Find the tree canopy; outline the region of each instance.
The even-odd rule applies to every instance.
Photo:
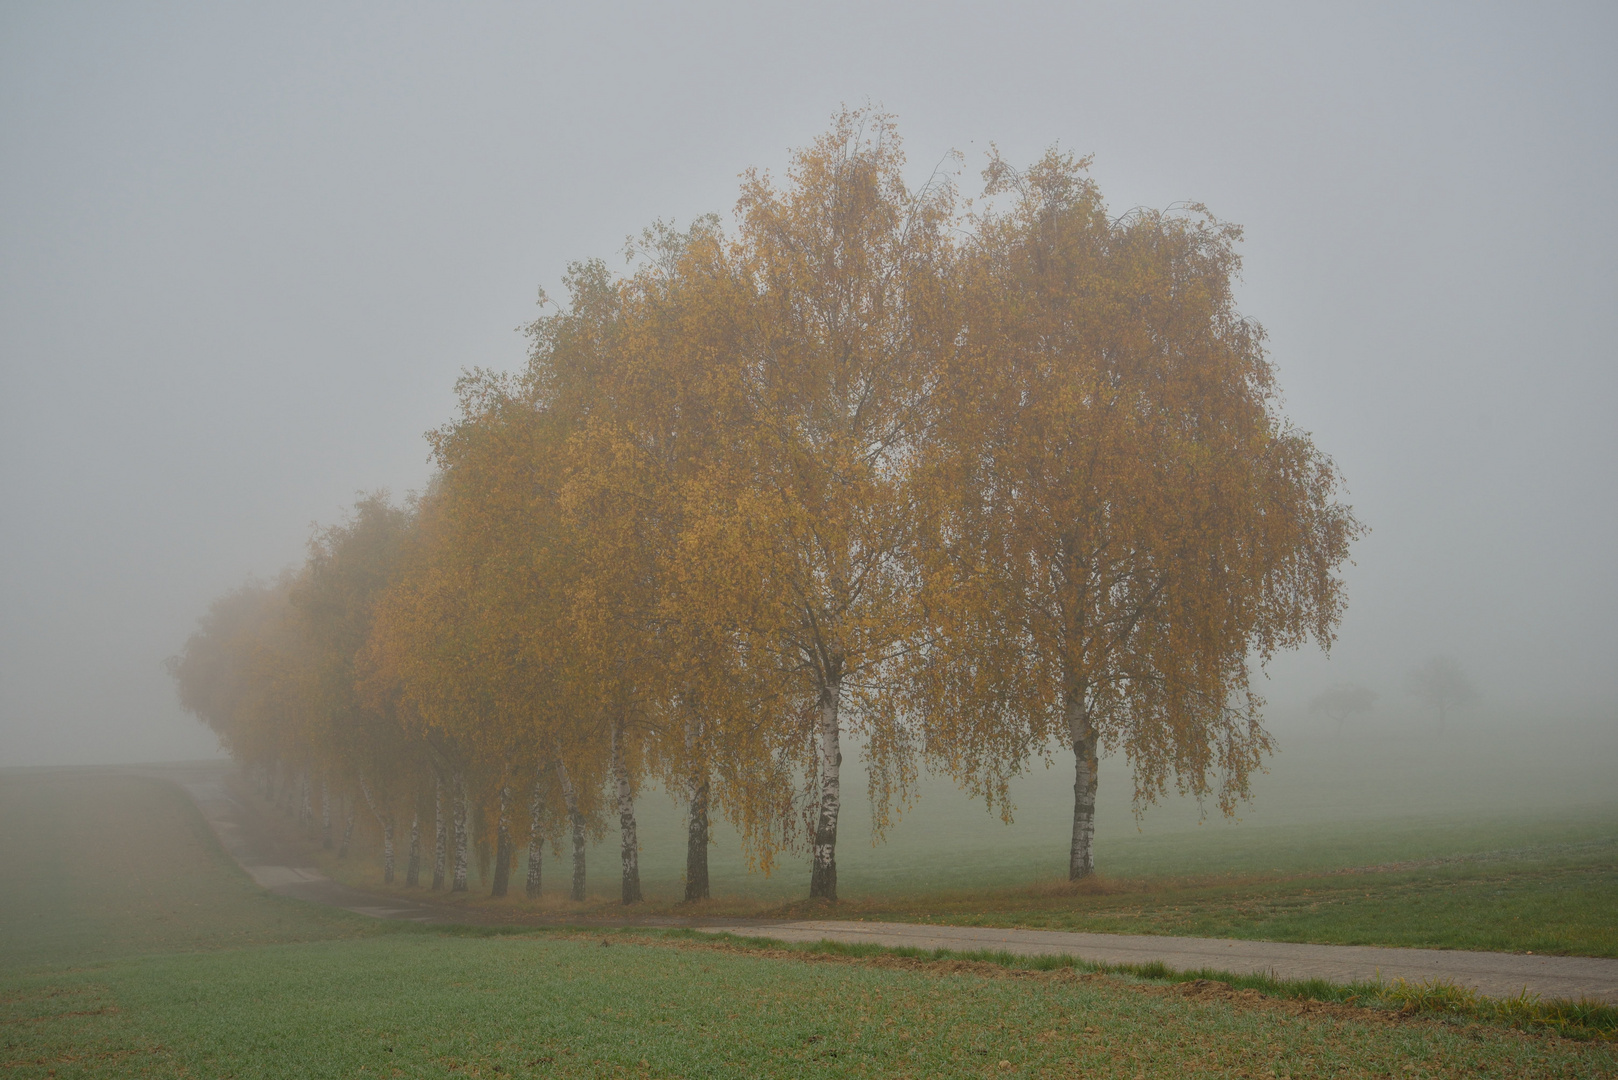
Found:
[[[639,900],[636,794],[654,781],[690,800],[686,898],[706,896],[710,813],[733,821],[759,867],[806,850],[812,896],[834,899],[844,743],[860,745],[879,830],[925,764],[950,774],[1009,817],[1008,781],[1031,762],[1066,746],[1076,762],[1070,876],[1089,874],[1098,757],[1121,752],[1131,764],[1139,807],[1177,789],[1232,811],[1271,747],[1250,675],[1279,651],[1331,640],[1346,603],[1339,571],[1359,530],[1332,462],[1282,415],[1262,330],[1235,307],[1239,230],[1198,207],[1111,216],[1083,161],[1053,151],[1022,172],[993,157],[978,210],[960,201],[952,174],[911,186],[892,118],[855,109],[794,157],[783,179],[745,173],[732,233],[710,216],[683,230],[656,224],[632,243],[627,274],[590,261],[569,268],[566,299],[532,323],[527,370],[464,376],[459,417],[431,435],[436,471],[429,489],[400,506],[369,495],[346,523],[317,534],[301,571],[221,598],[172,664],[183,704],[215,728],[232,753],[261,772],[361,793],[392,851],[394,821],[411,822],[411,881],[429,792],[442,879],[451,808],[459,885],[469,848],[494,861],[497,892],[514,858],[513,799],[530,800],[530,892],[544,845],[573,839],[575,897],[582,897],[584,838],[617,817],[624,902]]]

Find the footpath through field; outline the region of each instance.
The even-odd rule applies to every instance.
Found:
[[[995,951],[1027,956],[1070,956],[1093,962],[1136,965],[1157,962],[1179,972],[1207,969],[1235,974],[1268,974],[1286,980],[1323,979],[1339,983],[1374,981],[1447,979],[1491,997],[1510,997],[1526,990],[1543,998],[1590,998],[1618,1005],[1618,960],[1597,958],[1256,941],[848,921],[814,920],[796,922],[707,924],[697,929],[795,942],[830,941],[965,952]]]
[[[612,921],[612,925],[682,926],[706,932],[798,942],[828,941],[963,952],[995,951],[1027,956],[1070,956],[1087,961],[1112,964],[1161,964],[1176,971],[1208,970],[1236,974],[1268,974],[1281,979],[1321,979],[1338,982],[1446,979],[1492,997],[1510,997],[1525,990],[1542,998],[1593,999],[1618,1006],[1618,959],[1439,950],[951,926],[865,921],[632,918]],[[211,765],[152,771],[179,784],[194,800],[225,848],[260,885],[273,892],[378,918],[447,923],[464,922],[467,914],[428,903],[371,894],[336,882],[310,867],[293,865],[249,807],[230,794],[225,769]],[[598,919],[581,925],[605,925]]]

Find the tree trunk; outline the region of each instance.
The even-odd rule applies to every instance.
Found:
[[[344,834],[338,853],[339,858],[346,858],[349,852],[353,834],[357,808],[350,795],[347,808]]]
[[[559,781],[561,785],[568,814],[572,840],[572,877],[570,898],[579,903],[585,899],[586,871],[585,859],[586,849],[585,820],[579,809],[577,794],[563,765],[558,761],[557,768]]]
[[[698,774],[692,785],[688,826],[687,864],[684,900],[689,901],[708,899],[710,895],[708,864],[709,830],[708,814],[709,782],[706,766]]]
[[[468,863],[469,821],[470,799],[464,779],[458,772],[454,777],[455,799],[455,847],[454,874],[451,887],[452,892],[468,891]]]
[[[529,899],[537,899],[541,894],[544,837],[542,832],[543,788],[541,780],[536,776],[531,805],[531,825],[525,893]]]
[[[508,818],[508,807],[510,794],[509,785],[502,784],[499,795],[499,806],[496,827],[496,855],[491,892],[491,896],[500,897],[507,895],[512,857],[513,853]]]
[[[629,905],[643,900],[638,870],[638,845],[635,814],[630,776],[622,749],[622,728],[615,728],[613,732],[611,754],[621,832],[622,888],[622,903]]]
[[[301,795],[298,811],[298,820],[306,835],[313,830],[313,819],[310,772],[306,767],[302,772]]]
[[[413,808],[406,879],[405,883],[407,887],[419,887],[421,846],[420,843],[420,833],[419,808]]]
[[[840,809],[840,768],[842,760],[840,749],[840,678],[834,678],[823,688],[819,705],[820,777],[821,799],[815,829],[810,897],[835,901],[837,897],[835,850]]]
[[[1095,803],[1098,779],[1098,743],[1089,712],[1085,692],[1069,691],[1065,705],[1075,760],[1075,801],[1071,843],[1069,880],[1078,880],[1092,873],[1094,868],[1093,840]]]
[[[362,775],[359,779],[362,792],[373,815],[377,820],[383,831],[384,845],[384,884],[392,884],[395,878],[394,833],[394,821],[391,812],[383,813],[373,798]]]
[[[332,836],[332,822],[330,810],[330,790],[328,777],[323,773],[321,788],[322,847],[326,850],[331,850],[333,845]]]
[[[446,876],[447,840],[447,824],[444,812],[444,786],[442,776],[435,776],[435,843],[434,866],[431,888],[434,892],[444,888]]]

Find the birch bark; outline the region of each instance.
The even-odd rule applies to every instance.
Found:
[[[431,888],[434,892],[443,889],[446,879],[447,841],[447,825],[444,809],[444,785],[442,776],[435,775],[435,841],[434,864]]]
[[[502,784],[499,794],[499,801],[496,825],[496,855],[491,892],[491,896],[500,897],[507,895],[513,851],[509,826],[508,813],[510,794],[509,784]]]
[[[708,864],[709,823],[708,819],[709,783],[706,767],[698,773],[692,785],[688,826],[687,864],[684,900],[689,901],[708,899],[710,895]]]
[[[391,812],[384,814],[378,806],[369,790],[368,785],[362,775],[359,780],[362,792],[373,815],[377,820],[383,831],[384,845],[384,883],[389,884],[393,883],[395,875],[394,838],[394,822]]]
[[[349,794],[348,799],[344,833],[338,853],[338,858],[346,858],[349,852],[353,834],[357,808]]]
[[[541,894],[544,837],[542,831],[543,795],[542,780],[536,777],[531,802],[531,823],[525,894],[530,899],[537,899]]]
[[[638,842],[631,781],[622,748],[623,733],[621,727],[614,727],[611,754],[621,832],[622,902],[627,905],[642,902],[642,894],[638,870]]]
[[[820,802],[815,829],[810,897],[835,901],[837,897],[835,850],[840,809],[840,768],[842,760],[840,749],[840,678],[832,678],[823,688],[819,705]]]
[[[410,888],[419,886],[421,849],[420,840],[420,818],[419,809],[413,809],[410,836],[409,852],[405,885]]]
[[[1067,692],[1065,705],[1071,742],[1075,758],[1075,798],[1070,855],[1069,880],[1077,880],[1089,875],[1094,869],[1093,839],[1095,827],[1094,817],[1098,775],[1098,744],[1084,689],[1075,689]]]
[[[579,809],[577,795],[564,766],[559,761],[557,765],[558,778],[561,785],[568,814],[572,840],[572,877],[570,898],[576,902],[585,900],[585,854],[586,842],[584,818]]]
[[[468,869],[469,797],[464,779],[461,774],[456,773],[453,779],[455,807],[454,824],[455,854],[451,892],[467,891]]]

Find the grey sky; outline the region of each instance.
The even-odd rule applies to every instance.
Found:
[[[462,366],[518,367],[537,286],[554,287],[567,260],[611,253],[650,220],[730,210],[743,167],[774,167],[823,129],[839,102],[878,102],[897,114],[919,179],[952,147],[966,153],[970,189],[990,139],[1024,162],[1052,143],[1095,156],[1094,173],[1115,209],[1196,199],[1246,228],[1243,309],[1268,326],[1290,416],[1340,462],[1371,536],[1357,548],[1349,615],[1330,663],[1308,655],[1276,664],[1270,692],[1278,726],[1322,682],[1360,678],[1395,701],[1403,669],[1438,650],[1461,658],[1498,711],[1530,721],[1571,712],[1612,716],[1618,696],[1618,422],[1618,122],[1618,9],[1611,5],[879,5],[169,5],[7,3],[0,21],[0,764],[195,757],[213,741],[178,709],[162,666],[215,594],[300,559],[311,521],[333,522],[359,488],[416,489],[428,475],[422,433],[452,416],[452,383]]]

